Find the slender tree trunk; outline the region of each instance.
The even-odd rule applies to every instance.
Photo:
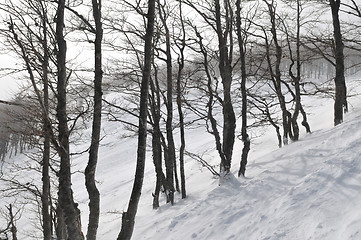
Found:
[[[246,168],[248,156],[250,149],[250,141],[249,137],[247,133],[247,94],[246,83],[247,79],[246,66],[246,59],[245,52],[244,39],[242,34],[241,21],[241,1],[237,0],[236,5],[236,20],[238,40],[239,46],[241,66],[241,83],[242,105],[242,125],[241,130],[242,140],[244,144],[241,157],[240,170],[239,168],[238,176],[245,175]]]
[[[42,179],[43,183],[42,194],[41,200],[42,200],[43,229],[44,240],[50,240],[52,233],[51,226],[52,224],[50,214],[50,206],[49,202],[50,194],[50,177],[49,173],[50,159],[50,142],[51,138],[50,133],[50,129],[51,127],[45,118],[43,121],[43,133],[44,137],[42,169]],[[48,56],[44,56],[43,71],[43,84],[44,88],[43,92],[44,98],[44,106],[47,112],[48,117],[49,105],[48,80],[48,75],[47,71],[48,65]],[[47,48],[44,48],[45,53],[47,50]],[[47,41],[45,36],[44,41]]]
[[[164,184],[165,178],[164,174],[162,170],[162,148],[160,142],[160,138],[158,130],[154,126],[153,130],[152,141],[153,161],[154,165],[155,165],[156,177],[156,186],[155,191],[153,194],[153,209],[155,209],[159,208],[159,198],[161,187]]]
[[[295,105],[295,109],[291,119],[293,135],[293,141],[299,140],[299,129],[297,121],[300,112],[303,117],[302,124],[305,128],[307,133],[311,133],[310,127],[307,120],[307,115],[303,108],[301,100],[301,92],[300,88],[301,74],[301,65],[300,44],[301,46],[300,40],[300,36],[301,24],[300,20],[301,10],[301,4],[300,0],[297,0],[297,18],[296,22],[297,26],[296,35],[296,60],[294,60],[290,42],[289,45],[289,50],[290,54],[291,62],[289,69],[289,75],[291,76],[294,86],[295,90],[294,97]],[[296,63],[296,74],[295,76],[292,70]]]
[[[342,39],[341,29],[339,17],[340,0],[329,0],[331,8],[333,22],[334,34],[335,49],[336,69],[336,75],[334,79],[335,83],[335,92],[334,115],[334,124],[335,126],[343,122],[343,110],[348,111],[347,104],[347,100],[346,95],[347,93],[344,72],[344,55],[343,51],[344,45]]]
[[[296,25],[297,23],[296,44],[296,72],[297,72],[296,76],[293,75],[291,70],[292,66],[290,66],[291,77],[293,80],[294,85],[295,89],[295,108],[294,112],[292,116],[292,124],[293,134],[294,138],[293,141],[298,141],[299,139],[299,129],[297,121],[299,113],[302,107],[301,102],[300,82],[301,78],[301,73],[300,52],[300,4],[299,0],[297,0],[297,18]],[[291,65],[293,65],[293,61]]]
[[[13,213],[12,205],[10,204],[7,208],[9,212],[9,216],[10,218],[9,223],[10,229],[12,236],[12,240],[16,240],[18,239],[17,236],[17,228],[15,224],[15,217]]]
[[[49,211],[50,187],[50,178],[49,174],[50,158],[50,149],[51,129],[51,125],[48,116],[49,106],[48,101],[49,97],[48,90],[48,64],[49,56],[47,50],[47,42],[46,13],[44,5],[41,13],[43,14],[42,20],[43,40],[42,45],[44,52],[43,60],[42,65],[43,85],[44,89],[42,98],[40,91],[37,87],[34,74],[31,65],[31,61],[22,41],[19,38],[15,31],[13,22],[10,18],[10,23],[9,28],[13,35],[14,40],[21,50],[21,56],[25,63],[28,74],[38,101],[41,107],[44,140],[42,164],[42,192],[41,197],[43,224],[43,233],[44,239],[51,239],[51,220]]]
[[[216,31],[217,31],[218,42],[219,52],[219,64],[220,74],[222,79],[223,89],[223,142],[222,146],[225,157],[223,162],[221,162],[221,172],[227,173],[230,172],[233,149],[235,138],[236,120],[231,98],[232,69],[231,62],[231,53],[227,46],[227,37],[231,40],[233,36],[229,36],[232,32],[232,23],[228,15],[225,17],[227,22],[226,27],[225,33],[223,33],[223,30],[221,18],[221,9],[219,0],[215,0]],[[226,12],[230,11],[230,6],[227,4],[225,4]]]
[[[58,119],[58,126],[60,150],[59,152],[60,156],[59,185],[58,197],[61,210],[63,211],[67,228],[68,238],[72,240],[83,240],[84,238],[81,229],[80,216],[80,212],[73,198],[73,192],[71,186],[71,170],[69,147],[69,132],[67,122],[67,117],[66,84],[67,80],[66,65],[66,42],[64,38],[64,16],[65,0],[59,0],[58,5],[56,27],[57,55],[58,72],[57,87],[57,98],[58,102],[57,104],[56,115]]]
[[[167,101],[166,105],[167,111],[166,127],[167,149],[168,153],[167,154],[167,158],[165,159],[166,171],[166,181],[173,186],[168,193],[170,201],[173,206],[174,202],[174,183],[176,175],[176,162],[175,147],[173,133],[173,123],[172,125],[173,117],[173,87],[172,64],[171,48],[170,39],[170,34],[164,14],[164,6],[162,6],[158,0],[159,16],[162,22],[163,26],[165,30],[166,46],[165,55],[166,53],[167,77]],[[179,185],[177,180],[176,183],[177,190],[179,190]]]
[[[301,105],[301,109],[300,110],[303,117],[302,123],[301,124],[305,127],[306,131],[306,133],[311,133],[311,129],[309,124],[307,120],[307,115],[302,106]]]
[[[41,72],[39,72],[43,85],[43,95],[39,89],[38,89],[33,70],[32,64],[34,64],[30,54],[24,44],[15,31],[15,25],[11,18],[9,22],[9,29],[13,36],[14,41],[20,49],[19,54],[24,61],[31,83],[41,109],[43,129],[42,133],[44,137],[42,164],[42,193],[41,193],[43,237],[47,240],[51,239],[52,231],[52,220],[50,212],[51,208],[50,179],[49,171],[50,163],[50,143],[52,141],[56,149],[59,150],[56,140],[52,132],[52,128],[49,116],[49,85],[48,76],[49,58],[50,58],[48,50],[48,23],[47,8],[45,3],[41,3],[36,11],[41,18],[41,24],[39,24],[39,29],[42,34],[38,38],[43,40],[39,43],[42,45],[43,55],[41,59]],[[22,151],[24,147],[20,146],[20,150]]]
[[[180,55],[178,59],[178,64],[177,89],[177,105],[179,117],[179,121],[180,135],[181,144],[179,152],[180,164],[181,185],[181,189],[182,199],[186,198],[186,192],[184,162],[185,141],[184,118],[182,107],[182,89],[181,85],[182,73],[184,66],[184,50],[186,45],[185,38],[186,37],[185,33],[185,29],[183,20],[182,5],[182,1],[179,1],[179,9],[181,25],[182,35],[183,35],[182,40],[181,46],[179,47],[180,53]]]
[[[127,211],[123,213],[122,220],[122,227],[117,239],[120,240],[130,240],[133,233],[135,222],[135,218],[141,193],[143,183],[146,153],[147,124],[148,91],[151,72],[153,39],[155,12],[155,0],[148,0],[147,27],[145,36],[144,59],[144,63],[141,87],[140,106],[139,126],[138,135],[138,140],[137,163],[134,183]]]
[[[42,190],[42,194],[41,198],[42,204],[43,230],[43,234],[44,240],[50,240],[52,235],[52,222],[50,214],[50,206],[49,202],[50,194],[50,178],[49,174],[50,156],[50,137],[47,135],[49,134],[47,128],[49,127],[45,127],[44,132],[43,160],[42,173],[42,179],[43,183]],[[45,94],[44,92],[44,96],[45,98]]]
[[[211,133],[214,137],[215,138],[216,148],[221,160],[221,164],[226,162],[226,157],[223,151],[222,143],[220,134],[218,130],[218,125],[216,120],[213,115],[214,91],[213,93],[212,84],[212,79],[209,68],[209,64],[208,55],[204,45],[203,44],[202,38],[200,34],[195,27],[195,32],[197,36],[200,49],[201,54],[202,52],[203,58],[203,64],[207,79],[207,88],[209,97],[207,105],[207,119],[210,121],[211,125]]]
[[[162,169],[162,148],[161,141],[160,118],[160,96],[159,92],[158,83],[156,84],[151,79],[150,83],[151,89],[150,100],[150,105],[153,122],[152,142],[153,162],[155,167],[156,177],[156,184],[155,191],[153,194],[153,209],[159,208],[159,198],[160,192],[162,185],[166,190],[165,183],[165,176]],[[158,82],[156,72],[154,80]]]
[[[98,158],[98,153],[100,137],[102,104],[102,77],[103,73],[102,68],[102,41],[103,33],[101,19],[101,0],[92,0],[93,14],[95,22],[95,55],[94,98],[94,106],[93,115],[92,132],[91,145],[89,151],[89,159],[88,164],[85,170],[85,182],[89,197],[89,220],[87,234],[87,240],[96,240],[98,225],[99,225],[100,203],[100,194],[96,186],[95,175]]]
[[[268,12],[270,17],[272,38],[276,48],[275,53],[276,61],[274,65],[274,71],[273,66],[270,56],[269,43],[266,38],[266,43],[267,59],[272,80],[279,102],[280,107],[282,112],[283,139],[283,144],[286,145],[288,144],[288,136],[293,137],[291,129],[291,113],[287,109],[285,98],[282,92],[282,86],[281,71],[280,67],[282,58],[282,47],[279,45],[276,27],[276,16],[275,7],[273,3],[269,3],[267,0],[263,0],[268,7]]]
[[[42,65],[43,91],[43,101],[44,105],[43,122],[43,132],[44,138],[42,168],[42,180],[43,184],[42,189],[42,194],[41,198],[42,204],[43,230],[43,234],[44,240],[50,240],[52,235],[52,222],[50,214],[50,205],[49,201],[51,196],[50,191],[50,177],[49,173],[50,163],[50,155],[51,127],[47,119],[49,115],[49,85],[48,76],[49,56],[48,52],[47,21],[47,13],[45,5],[41,4],[42,10],[42,19],[43,41],[42,45],[44,53]]]

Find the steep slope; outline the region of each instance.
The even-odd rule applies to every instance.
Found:
[[[218,185],[218,181],[213,181],[214,188],[199,199],[191,198],[166,210],[161,210],[139,217],[134,239],[307,239],[361,239],[361,143],[361,123],[360,118],[361,112],[357,111],[347,116],[348,120],[339,126],[328,130],[315,132],[303,140],[272,152],[250,164],[248,174],[249,178],[238,180],[231,176],[229,180]]]
[[[144,239],[155,240],[159,239],[172,240],[198,239],[202,240],[245,239],[253,240],[266,239],[302,239],[361,239],[361,117],[361,110],[356,108],[346,115],[345,123],[332,128],[332,100],[318,100],[310,119],[314,132],[309,135],[303,135],[299,141],[282,148],[274,150],[277,146],[276,139],[273,132],[268,132],[262,137],[253,140],[252,150],[246,178],[237,179],[231,174],[228,180],[221,182],[196,161],[187,156],[186,161],[187,189],[188,198],[183,201],[177,193],[175,206],[165,205],[165,198],[161,199],[161,207],[157,210],[152,209],[152,194],[155,184],[155,175],[150,151],[148,155],[145,178],[145,183],[137,217],[133,240]],[[104,139],[101,143],[99,165],[97,171],[97,178],[101,194],[101,213],[98,239],[102,240],[115,239],[120,229],[121,213],[126,209],[130,194],[135,168],[136,138],[122,138],[123,131],[118,122],[105,122],[103,131]],[[204,159],[215,165],[219,162],[212,137],[202,127],[187,131],[187,150],[202,155]],[[75,197],[82,212],[83,230],[87,229],[87,195],[84,185],[83,171],[87,160],[87,154],[73,156],[74,169],[73,182]],[[34,208],[29,206],[18,222],[19,239],[33,239],[34,227],[29,221],[29,217],[35,217]],[[234,154],[233,173],[237,172],[242,143],[237,142]],[[80,152],[88,147],[86,142],[73,146],[72,150]],[[356,97],[351,99],[350,106],[358,106],[361,101]],[[23,161],[25,156],[10,159],[13,163]],[[88,130],[83,133],[84,142],[90,136]],[[11,200],[1,201],[1,207]],[[307,102],[311,105],[315,101],[311,99]],[[27,173],[29,178],[34,178]]]

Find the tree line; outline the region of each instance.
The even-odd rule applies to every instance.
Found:
[[[63,0],[16,0],[6,0],[0,9],[3,22],[0,31],[3,42],[2,51],[16,58],[18,64],[11,71],[3,70],[8,76],[24,79],[24,84],[19,93],[10,101],[1,100],[0,152],[2,159],[14,149],[36,149],[29,157],[29,165],[40,179],[25,182],[1,172],[0,179],[6,187],[1,189],[2,195],[10,197],[17,191],[26,191],[39,210],[43,239],[96,239],[99,225],[100,195],[96,182],[96,174],[101,138],[102,121],[117,121],[138,139],[135,179],[127,210],[122,214],[122,225],[117,239],[130,239],[135,225],[135,219],[143,184],[147,145],[149,139],[156,181],[153,197],[153,209],[160,207],[159,196],[164,193],[167,203],[174,205],[177,191],[182,199],[187,198],[185,159],[192,158],[200,162],[219,178],[226,179],[231,174],[236,137],[244,142],[238,172],[238,177],[245,176],[252,138],[252,131],[266,125],[274,127],[279,148],[300,139],[300,124],[307,133],[311,133],[306,107],[301,99],[308,95],[328,95],[334,98],[334,126],[341,124],[348,109],[345,72],[359,67],[358,57],[360,53],[361,6],[355,1],[311,1],[261,0],[257,1],[225,0],[202,1],[188,0],[166,1],[158,0],[117,2],[96,0],[70,2]],[[73,197],[71,156],[88,153],[88,162],[84,171],[85,185],[89,198],[89,218],[85,237],[81,222],[81,212]],[[219,165],[212,166],[199,155],[186,151],[186,129],[202,126],[214,139],[214,146],[219,158]],[[72,152],[72,148],[85,128],[91,128],[90,147],[82,152]],[[10,223],[0,234],[11,234],[16,239],[16,231],[11,232],[14,216],[13,205],[8,205]],[[325,65],[331,66],[331,76],[323,80],[307,76],[311,70],[323,75]],[[107,98],[107,93],[118,93],[117,98]],[[315,62],[321,62],[321,68],[311,69]],[[84,49],[84,56],[75,53],[80,47]]]

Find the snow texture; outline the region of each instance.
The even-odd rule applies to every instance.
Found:
[[[252,148],[245,178],[236,178],[242,146],[241,142],[237,141],[235,146],[232,172],[228,175],[226,180],[220,181],[193,159],[186,157],[187,190],[188,198],[182,200],[180,194],[176,194],[176,201],[174,206],[165,203],[165,197],[161,197],[161,207],[157,210],[152,209],[152,194],[155,184],[155,172],[149,151],[147,161],[144,185],[133,236],[135,240],[154,240],[158,239],[175,240],[195,239],[204,240],[229,240],[233,239],[264,240],[277,240],[281,239],[304,240],[325,239],[329,240],[350,239],[361,240],[361,117],[360,100],[357,96],[350,99],[350,112],[345,117],[345,122],[336,127],[332,126],[332,99],[306,99],[306,105],[318,104],[311,108],[310,122],[313,129],[312,135],[303,133],[299,141],[278,149],[275,134],[272,129],[259,138],[252,139]],[[101,213],[98,240],[116,239],[120,229],[122,211],[126,211],[134,176],[136,153],[136,138],[121,138],[122,128],[118,122],[103,122],[103,131],[104,139],[101,144],[97,174],[101,196]],[[219,162],[212,137],[201,128],[187,131],[187,150],[200,154],[213,165]],[[83,173],[75,173],[73,177],[75,198],[82,212],[82,220],[84,233],[87,225],[88,205]],[[19,239],[34,239],[28,236],[29,232],[35,231],[24,211],[22,218],[18,221]],[[73,157],[74,172],[84,170],[88,155]],[[88,145],[84,144],[73,146],[72,151],[83,149]],[[10,161],[20,161],[25,156],[17,156]],[[90,129],[84,133],[84,138],[89,137]],[[10,200],[1,200],[2,207]],[[353,81],[354,86],[358,87],[358,81]]]

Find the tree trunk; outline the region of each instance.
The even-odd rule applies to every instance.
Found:
[[[155,191],[153,194],[153,209],[159,208],[159,196],[162,185],[166,191],[165,184],[164,186],[165,180],[165,176],[162,169],[162,143],[161,139],[160,120],[160,98],[157,75],[155,74],[154,80],[157,82],[156,85],[151,79],[150,84],[151,88],[150,101],[150,107],[153,121],[152,142],[153,162],[155,167],[156,177],[156,186]]]
[[[308,123],[307,119],[307,115],[303,108],[302,106],[300,110],[303,117],[303,119],[301,123],[305,128],[306,129],[306,133],[311,133],[311,129],[309,124]]]
[[[293,57],[291,46],[289,42],[289,47],[291,62],[289,69],[289,74],[291,77],[294,85],[295,91],[294,97],[295,99],[295,109],[291,119],[292,124],[293,136],[293,141],[297,141],[299,138],[299,129],[297,121],[300,111],[303,117],[302,124],[305,128],[307,133],[311,133],[310,127],[307,120],[307,115],[303,108],[301,100],[301,92],[300,88],[301,74],[301,67],[300,44],[301,46],[300,39],[300,35],[301,25],[300,21],[301,9],[301,4],[300,0],[297,0],[297,18],[296,22],[297,26],[296,41],[296,62]],[[294,75],[292,69],[296,63],[296,75]]]
[[[225,35],[223,32],[221,17],[222,16],[220,6],[219,0],[215,0],[216,31],[217,31],[218,42],[219,52],[219,65],[220,73],[222,81],[223,89],[223,142],[222,146],[225,157],[223,162],[221,162],[221,172],[227,173],[230,172],[233,149],[235,138],[236,120],[231,98],[232,69],[231,62],[231,50],[230,53],[227,44],[227,36],[231,41],[232,37],[227,35],[232,35],[232,24],[230,18],[226,17],[227,24]],[[226,13],[230,10],[229,6],[225,3]]]
[[[269,3],[265,0],[263,0],[268,7],[268,12],[270,17],[272,38],[276,49],[275,52],[276,61],[274,65],[274,70],[273,65],[270,56],[270,44],[266,38],[266,42],[267,60],[269,69],[274,87],[278,98],[280,107],[282,112],[283,139],[283,144],[286,145],[288,144],[288,136],[293,137],[291,129],[291,113],[287,109],[285,98],[282,92],[282,85],[281,72],[280,68],[282,57],[282,47],[279,45],[276,27],[276,16],[275,7],[273,3]]]
[[[9,213],[9,219],[10,217],[9,222],[10,229],[12,236],[12,240],[17,240],[17,228],[15,224],[15,217],[13,213],[12,205],[10,204],[8,208],[7,206]]]
[[[241,157],[240,170],[239,168],[238,176],[245,175],[246,168],[248,156],[250,149],[250,141],[249,137],[247,133],[247,94],[246,83],[247,79],[246,66],[246,62],[245,49],[241,26],[241,11],[240,0],[237,0],[236,5],[237,11],[236,9],[236,14],[237,22],[236,20],[237,27],[237,31],[239,47],[240,54],[241,68],[241,83],[242,105],[242,126],[241,128],[242,140],[244,144]]]
[[[204,69],[207,79],[207,83],[208,97],[209,97],[207,105],[207,120],[210,121],[211,125],[211,131],[207,130],[214,136],[215,139],[216,149],[218,153],[221,160],[221,164],[226,162],[226,157],[223,151],[222,143],[220,134],[218,130],[218,125],[216,120],[213,115],[213,114],[214,92],[212,86],[212,77],[210,73],[208,55],[205,47],[203,44],[202,38],[200,34],[195,27],[195,32],[197,36],[200,49],[201,54],[202,52],[203,58],[203,62]],[[222,166],[221,168],[221,174],[222,172]]]
[[[69,132],[67,124],[67,118],[66,85],[67,80],[66,67],[66,43],[63,32],[64,26],[64,16],[65,0],[59,0],[58,5],[56,27],[57,55],[57,66],[58,70],[57,89],[57,98],[58,102],[57,104],[56,115],[58,119],[58,126],[60,150],[59,152],[60,156],[59,186],[58,196],[61,210],[63,211],[69,239],[76,240],[83,240],[84,238],[81,229],[80,216],[80,212],[73,198],[73,192],[71,186],[71,170],[69,147]]]
[[[172,64],[171,48],[170,39],[170,33],[166,21],[164,14],[164,8],[158,0],[159,16],[165,30],[166,46],[165,55],[166,53],[167,76],[167,101],[166,105],[167,111],[166,127],[167,149],[167,158],[165,159],[166,171],[166,179],[167,183],[172,185],[172,187],[168,193],[170,201],[173,206],[174,202],[174,184],[175,178],[176,180],[176,186],[179,191],[179,185],[177,179],[175,177],[177,177],[176,172],[176,165],[175,146],[174,142],[172,120],[173,122],[173,87]]]
[[[61,203],[60,205],[59,199],[58,202],[56,210],[56,223],[55,228],[57,239],[62,240],[67,239],[67,232],[66,228],[65,217],[63,212],[61,208],[60,207]]]
[[[42,183],[43,181],[41,198],[42,206],[43,234],[44,240],[50,240],[52,235],[52,222],[50,214],[50,201],[51,196],[50,189],[50,177],[49,173],[50,163],[50,155],[51,127],[49,121],[47,121],[49,114],[49,91],[48,70],[49,62],[47,30],[47,15],[46,6],[42,5],[42,14],[43,42],[42,46],[44,53],[42,65],[43,91],[43,102],[44,106],[43,121],[43,132],[44,138],[42,166]]]
[[[135,218],[141,193],[143,183],[146,153],[147,124],[147,113],[148,95],[149,81],[151,73],[152,54],[155,11],[155,0],[149,0],[148,2],[147,27],[145,36],[144,63],[142,77],[140,103],[140,111],[139,122],[138,139],[137,162],[134,184],[127,211],[123,213],[122,220],[122,227],[117,239],[120,240],[130,240],[133,233],[135,222]]]
[[[344,72],[344,55],[343,50],[344,46],[343,44],[339,16],[340,0],[329,0],[331,8],[333,22],[334,34],[335,49],[336,71],[336,75],[334,79],[335,85],[335,92],[334,115],[334,124],[335,126],[343,122],[343,110],[347,111],[347,100],[346,95],[347,93]]]
[[[158,78],[157,72],[158,71],[154,70],[154,81],[152,78],[150,81],[151,94],[150,95],[150,109],[152,120],[152,125],[153,129],[152,134],[152,142],[153,162],[155,167],[156,177],[156,185],[155,192],[151,195],[153,195],[153,209],[157,209],[159,206],[159,197],[161,189],[166,193],[167,203],[170,202],[169,196],[167,193],[171,191],[172,185],[167,183],[162,167],[162,144],[164,148],[165,159],[167,158],[167,154],[166,145],[164,138],[160,129],[160,120],[161,116],[160,114],[161,110],[160,108],[161,102]]]
[[[155,209],[159,208],[159,198],[161,187],[164,184],[165,178],[164,174],[162,170],[162,161],[161,163],[162,157],[162,148],[160,143],[161,139],[160,141],[159,131],[158,131],[155,126],[153,129],[152,144],[153,158],[153,162],[155,167],[156,175],[156,186],[155,191],[153,194],[153,209]]]
[[[43,183],[42,190],[42,194],[41,198],[42,206],[43,234],[44,240],[50,240],[52,235],[52,222],[50,214],[50,206],[49,202],[50,194],[50,178],[49,174],[50,156],[50,138],[48,135],[48,130],[44,130],[44,145],[43,154],[42,179]]]
[[[92,132],[91,145],[89,151],[89,159],[88,164],[85,170],[85,182],[89,197],[89,218],[87,234],[87,240],[96,240],[98,225],[99,225],[100,203],[100,195],[95,182],[95,175],[98,158],[98,153],[100,137],[102,104],[102,77],[103,73],[102,68],[102,41],[103,33],[101,19],[101,1],[96,0],[92,0],[93,14],[95,25],[95,66],[94,73],[95,71],[94,82],[94,106],[93,115]]]
[[[182,107],[182,89],[181,85],[182,73],[184,66],[184,50],[186,45],[185,40],[186,35],[185,34],[185,30],[182,13],[182,3],[183,2],[179,1],[179,6],[182,35],[183,35],[182,39],[182,43],[180,47],[179,48],[180,52],[180,56],[178,58],[178,64],[177,89],[177,105],[179,117],[179,121],[180,135],[181,144],[179,152],[180,164],[181,185],[181,189],[182,199],[186,198],[185,174],[184,165],[184,161],[185,141],[184,118]]]
[[[44,53],[43,60],[41,64],[42,68],[41,70],[44,90],[43,96],[38,88],[33,71],[31,60],[27,51],[23,43],[15,31],[14,27],[15,25],[11,18],[9,24],[9,31],[13,34],[13,38],[16,43],[21,49],[21,56],[24,61],[31,82],[38,101],[41,108],[42,119],[43,125],[43,132],[44,140],[42,164],[42,192],[41,196],[43,228],[43,233],[44,239],[50,239],[51,235],[51,220],[49,210],[50,188],[50,178],[49,174],[50,156],[51,124],[48,118],[49,105],[48,102],[49,98],[48,93],[48,64],[49,56],[47,50],[47,38],[46,15],[45,6],[42,6],[41,14],[43,14],[42,19],[42,27],[43,39],[42,45]]]

